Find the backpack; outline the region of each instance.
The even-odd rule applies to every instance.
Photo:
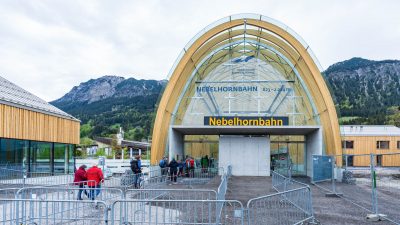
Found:
[[[190,167],[193,168],[194,168],[194,160],[192,159],[188,162],[190,163]]]
[[[132,172],[137,173],[139,170],[138,161],[136,160],[132,160],[131,163],[131,168]]]
[[[159,165],[161,168],[165,168],[166,167],[166,163],[165,160],[161,160],[159,164]]]

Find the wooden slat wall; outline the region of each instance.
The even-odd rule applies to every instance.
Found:
[[[350,141],[354,141],[354,149],[349,149],[343,150],[343,154],[372,154],[370,153],[376,154],[399,153],[396,155],[382,155],[382,166],[400,166],[400,149],[397,149],[397,141],[400,141],[400,136],[347,136],[342,138],[342,140]],[[370,166],[370,156],[354,156],[354,166]],[[376,141],[389,141],[389,149],[376,149]]]
[[[0,137],[9,138],[29,140],[64,143],[75,144],[79,144],[80,123],[77,121],[66,119],[41,113],[19,108],[14,107],[2,104],[0,104]]]

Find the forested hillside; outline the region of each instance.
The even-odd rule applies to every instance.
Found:
[[[352,58],[352,59],[335,64],[329,67],[323,74],[330,85],[336,103],[339,110],[342,124],[395,124],[400,127],[400,122],[397,118],[400,104],[400,61],[396,60],[374,61],[358,58]]]

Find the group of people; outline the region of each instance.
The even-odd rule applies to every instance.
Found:
[[[85,165],[81,165],[76,171],[74,175],[74,183],[78,185],[79,185],[79,189],[77,197],[77,200],[83,200],[82,195],[83,192],[89,199],[94,200],[96,196],[100,195],[101,187],[101,183],[104,182],[104,177],[101,169],[97,167],[97,163],[95,163],[87,170],[86,171],[87,166]],[[85,190],[85,185],[87,185],[89,189],[89,191]]]
[[[194,171],[196,166],[195,159],[187,154],[185,160],[180,160],[176,161],[173,157],[169,163],[167,157],[162,158],[159,163],[159,167],[161,168],[162,174],[163,176],[167,174],[169,170],[169,175],[172,182],[176,183],[177,181],[177,177],[184,177],[184,176],[193,178],[194,176]],[[202,172],[205,173],[207,172],[210,164],[210,161],[207,154],[206,156],[202,157],[200,161]]]

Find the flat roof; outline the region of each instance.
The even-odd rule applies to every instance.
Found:
[[[2,104],[33,111],[54,116],[79,121],[78,119],[67,113],[50,104],[42,99],[31,93],[23,89],[15,84],[0,76],[0,104]]]
[[[342,136],[400,136],[400,128],[392,125],[343,125],[341,126],[340,127],[340,131]]]
[[[262,135],[266,134],[275,135],[303,135],[308,134],[321,128],[318,126],[268,126],[270,127],[262,126],[189,126],[173,125],[172,129],[186,135],[217,135],[224,134],[228,135],[232,134],[241,135]]]

